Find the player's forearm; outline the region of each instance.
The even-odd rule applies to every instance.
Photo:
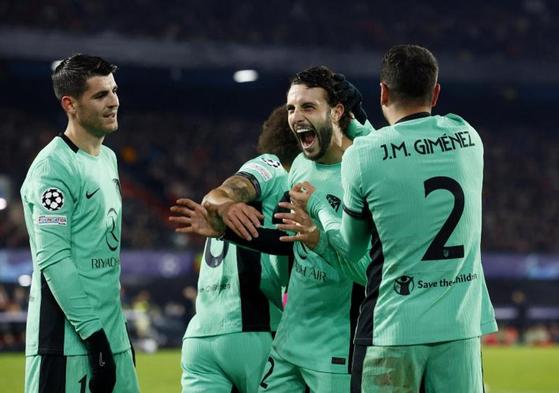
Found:
[[[42,272],[53,295],[62,310],[64,314],[81,338],[84,339],[102,328],[101,322],[91,305],[88,297],[82,286],[80,278],[76,268],[72,260],[68,258],[64,258],[56,263],[50,265],[42,270]]]
[[[326,198],[321,197],[319,192],[315,191],[308,201],[307,209],[312,218],[319,220],[329,243],[340,255],[342,260],[348,263],[357,263],[367,250],[368,242],[370,238],[370,233],[367,227],[367,222],[363,220],[356,220],[344,213],[341,220],[325,202]]]
[[[232,176],[224,181],[222,185],[210,191],[204,198],[204,202],[213,205],[221,205],[225,203],[236,202],[250,202],[256,199],[257,195],[255,187],[247,178],[240,176]]]
[[[321,256],[329,264],[339,271],[345,276],[355,282],[361,285],[365,285],[367,280],[366,270],[370,260],[366,254],[358,263],[354,263],[347,259],[341,254],[336,251],[329,242],[327,235],[321,231],[319,243],[313,251]]]
[[[229,229],[225,230],[224,239],[242,247],[272,255],[279,255],[288,256],[293,255],[293,244],[280,241],[279,238],[287,233],[276,229],[262,228],[258,228],[258,236],[249,241],[237,236],[234,232]]]

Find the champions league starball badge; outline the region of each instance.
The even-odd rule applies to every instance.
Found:
[[[63,192],[56,188],[50,188],[42,194],[42,206],[50,211],[57,211],[63,206],[64,202],[64,197]]]

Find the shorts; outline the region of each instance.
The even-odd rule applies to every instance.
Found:
[[[272,336],[270,332],[241,332],[214,336],[190,338],[184,338],[181,357],[182,375],[181,381],[183,393],[229,393],[233,392],[256,393],[266,361],[268,357],[272,341]]]
[[[440,393],[453,392],[484,393],[480,340],[479,337],[469,339],[429,344],[402,346],[355,346],[352,371],[351,393]]]
[[[67,356],[53,355],[34,355],[26,357],[25,374],[25,393],[51,392],[80,393],[88,393],[91,374],[88,355]],[[116,367],[116,382],[113,393],[139,393],[139,386],[131,349],[113,355]]]
[[[344,393],[350,391],[350,374],[344,373],[338,373],[322,372],[297,366],[280,357],[275,350],[272,350],[262,377],[259,389],[259,393]]]

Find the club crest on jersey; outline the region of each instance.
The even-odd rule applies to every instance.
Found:
[[[64,196],[61,190],[54,188],[50,188],[43,192],[41,199],[41,202],[43,207],[50,211],[56,211],[62,208],[64,204]]]
[[[112,178],[113,182],[118,192],[122,199],[121,185],[120,182],[118,178]]]
[[[337,213],[341,204],[341,200],[337,197],[331,194],[327,194],[326,197],[329,203]]]

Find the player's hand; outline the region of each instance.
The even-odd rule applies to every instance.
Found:
[[[195,234],[207,237],[219,237],[225,228],[222,223],[220,228],[215,228],[210,224],[207,210],[199,204],[187,198],[176,200],[176,204],[169,209],[175,215],[169,217],[169,221],[173,223],[177,226],[175,231],[181,233]]]
[[[263,214],[253,207],[241,202],[233,202],[222,205],[219,209],[219,214],[225,224],[239,236],[249,241],[258,237],[258,229],[261,225],[261,222],[264,218]]]
[[[306,211],[307,203],[309,199],[316,189],[311,183],[306,181],[299,183],[295,184],[289,193],[291,200],[292,204],[296,205]]]
[[[89,383],[89,389],[91,393],[111,393],[116,383],[116,368],[109,342],[103,329],[93,333],[93,334],[85,340],[85,345],[88,351],[88,356],[92,372],[92,376]]]
[[[311,249],[315,249],[318,244],[320,237],[320,233],[314,222],[303,208],[292,203],[282,202],[278,205],[291,211],[288,213],[275,213],[275,217],[282,220],[284,224],[278,224],[277,228],[281,230],[295,232],[295,235],[281,236],[279,239],[284,242],[292,242],[299,241],[303,243]]]
[[[351,83],[347,80],[343,74],[336,73],[333,78],[335,82],[334,87],[335,92],[339,99],[346,109],[352,113],[357,121],[363,125],[367,119],[367,115],[362,104],[363,97],[359,90]]]

